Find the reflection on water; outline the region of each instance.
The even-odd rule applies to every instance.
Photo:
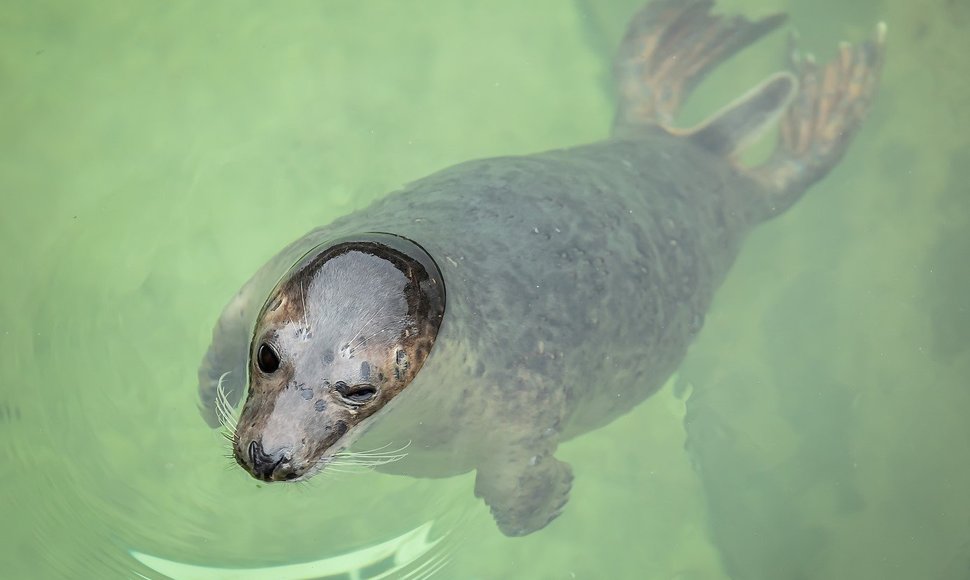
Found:
[[[431,577],[447,563],[447,555],[440,552],[429,557],[429,553],[443,540],[445,536],[434,539],[428,538],[434,522],[428,522],[418,527],[392,539],[354,551],[310,562],[258,568],[252,568],[199,566],[165,559],[132,550],[132,556],[149,568],[168,577],[187,580],[248,579],[261,579],[296,580],[306,578],[313,578],[321,580],[358,580],[388,578],[422,579]]]
[[[968,440],[966,378],[970,373],[965,295],[968,199],[961,184],[970,131],[965,78],[967,8],[962,2],[734,0],[729,8],[756,15],[789,8],[806,44],[825,56],[836,38],[860,39],[877,19],[890,23],[890,51],[884,91],[861,139],[840,168],[789,215],[754,234],[719,298],[682,374],[694,385],[687,407],[670,389],[610,426],[564,445],[560,452],[578,474],[568,511],[541,533],[514,541],[499,536],[467,477],[421,481],[369,472],[312,481],[300,487],[260,486],[225,457],[226,443],[196,415],[195,367],[220,307],[246,277],[284,243],[404,183],[455,162],[486,155],[524,153],[602,137],[613,113],[603,87],[604,45],[614,42],[639,0],[598,3],[373,0],[367,3],[305,1],[240,9],[238,4],[27,3],[8,9],[0,26],[0,192],[0,271],[0,455],[9,474],[0,481],[0,556],[8,578],[188,576],[190,569],[263,569],[329,560],[403,537],[402,551],[460,526],[461,542],[436,544],[420,562],[452,561],[447,578],[663,578],[966,578],[970,472],[959,444]],[[783,37],[743,55],[744,63],[714,75],[686,116],[701,117],[777,68]]]

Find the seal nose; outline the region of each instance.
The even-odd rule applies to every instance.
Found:
[[[290,462],[291,456],[284,447],[267,454],[260,441],[254,440],[249,444],[248,454],[253,473],[257,478],[267,482],[294,479],[296,475]]]

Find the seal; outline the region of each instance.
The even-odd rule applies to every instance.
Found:
[[[701,326],[712,299],[752,227],[784,212],[839,162],[871,105],[884,57],[885,25],[868,42],[840,46],[837,57],[823,66],[791,49],[789,72],[777,73],[695,129],[679,129],[671,122],[683,101],[709,70],[782,24],[784,14],[756,20],[713,14],[711,0],[657,0],[635,14],[614,63],[618,103],[612,136],[598,143],[526,156],[475,160],[443,170],[310,233],[284,249],[245,284],[223,311],[198,374],[202,414],[213,427],[247,394],[232,435],[233,455],[246,472],[263,481],[300,481],[323,469],[361,437],[385,428],[387,440],[410,440],[407,459],[380,465],[382,471],[434,478],[476,471],[475,494],[486,502],[500,530],[511,537],[538,531],[559,515],[568,501],[573,469],[554,456],[559,443],[608,423],[655,393],[677,368]],[[746,167],[737,160],[747,145],[780,119],[781,133],[774,154],[759,166]]]

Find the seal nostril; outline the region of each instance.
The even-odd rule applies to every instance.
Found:
[[[253,440],[248,447],[248,453],[253,475],[259,479],[266,481],[272,481],[274,473],[287,467],[291,459],[291,454],[283,448],[271,454],[266,453],[260,441]]]

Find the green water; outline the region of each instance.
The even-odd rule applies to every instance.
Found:
[[[429,520],[461,521],[461,539],[448,548],[447,578],[895,578],[970,579],[970,258],[970,68],[970,5],[963,0],[725,1],[721,9],[756,14],[787,9],[807,48],[826,58],[840,38],[861,39],[880,18],[890,23],[890,49],[883,90],[865,129],[840,167],[790,213],[755,232],[721,293],[681,373],[682,389],[667,389],[622,419],[563,446],[558,456],[573,465],[576,478],[567,512],[547,528],[523,539],[505,539],[473,496],[471,476],[431,482],[369,474],[286,487],[262,488],[224,457],[226,445],[196,413],[195,372],[219,310],[244,280],[285,243],[416,178],[467,158],[529,152],[601,139],[609,125],[608,54],[639,1],[345,1],[290,2],[9,2],[0,7],[0,349],[0,456],[8,474],[0,480],[0,559],[3,578],[161,578],[131,557],[132,550],[193,564],[240,568],[308,561],[384,540]],[[778,67],[785,39],[777,34],[710,78],[684,114],[687,123],[738,95]]]

